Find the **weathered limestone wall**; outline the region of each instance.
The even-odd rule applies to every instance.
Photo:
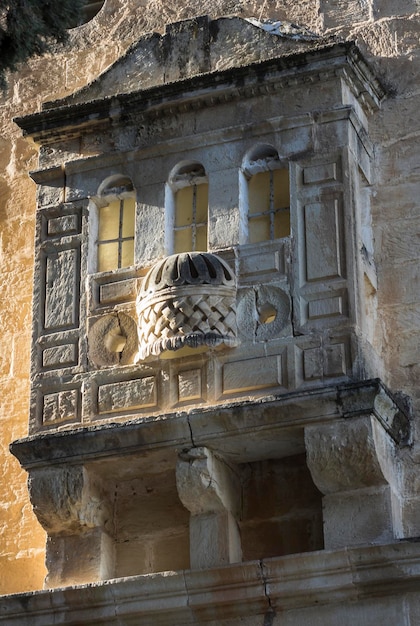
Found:
[[[0,98],[0,240],[2,312],[0,326],[4,347],[0,356],[0,459],[2,480],[0,486],[0,594],[41,588],[45,574],[44,561],[45,536],[32,513],[27,495],[26,476],[8,450],[9,442],[27,433],[29,381],[30,313],[31,308],[33,240],[35,205],[35,187],[26,173],[37,166],[37,149],[23,138],[11,118],[39,110],[41,102],[65,96],[92,80],[144,33],[155,30],[163,31],[166,23],[207,13],[212,17],[230,14],[293,20],[321,33],[328,33],[355,40],[392,93],[370,120],[370,132],[375,148],[377,169],[374,184],[363,192],[371,197],[374,254],[378,272],[377,312],[369,311],[375,330],[378,351],[383,353],[390,387],[412,396],[418,409],[420,404],[418,347],[420,343],[420,298],[419,253],[420,213],[417,188],[420,182],[418,150],[420,93],[419,62],[420,9],[417,0],[270,0],[249,2],[225,0],[183,1],[176,4],[160,0],[148,3],[143,0],[106,0],[104,7],[93,21],[72,31],[69,45],[46,57],[33,60],[10,80],[8,93]]]

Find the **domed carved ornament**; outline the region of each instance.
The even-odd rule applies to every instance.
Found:
[[[204,346],[212,347],[224,344],[228,346],[237,346],[236,307],[236,287],[234,274],[225,261],[216,255],[203,252],[189,252],[169,256],[156,264],[144,278],[137,302],[137,308],[139,328],[139,356],[141,361],[151,355],[157,356],[169,350],[174,351],[186,346],[193,348]]]

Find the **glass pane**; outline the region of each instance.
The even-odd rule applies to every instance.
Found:
[[[134,240],[130,240],[122,242],[121,266],[122,267],[128,267],[134,265]]]
[[[196,186],[196,223],[207,223],[208,217],[208,184],[204,183]]]
[[[288,237],[290,234],[290,210],[286,210],[278,211],[274,216],[274,237],[277,238]]]
[[[176,253],[192,251],[192,231],[190,227],[185,229],[179,230],[174,232],[174,252]]]
[[[270,240],[270,222],[269,215],[259,217],[250,219],[249,222],[249,243],[255,243]]]
[[[99,209],[99,226],[98,239],[99,241],[115,239],[119,237],[120,204],[119,199],[112,202],[108,205]]]
[[[263,212],[269,210],[270,206],[270,172],[261,172],[251,177],[248,184],[248,210],[250,214]]]
[[[281,169],[279,170],[274,170],[273,173],[274,194],[274,209],[282,208],[286,208],[290,206],[289,179],[289,174],[288,169]]]
[[[196,229],[196,243],[195,250],[198,251],[206,251],[207,249],[207,226],[201,226]]]
[[[189,186],[180,189],[176,192],[175,207],[175,227],[190,225],[192,222],[193,191],[193,186]]]
[[[97,270],[100,272],[103,271],[112,270],[118,268],[118,242],[113,243],[102,244],[98,245],[98,266]]]
[[[126,198],[123,202],[123,216],[122,233],[122,237],[133,237],[135,230],[135,198]]]

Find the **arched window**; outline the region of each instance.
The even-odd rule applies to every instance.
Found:
[[[246,181],[242,190],[242,211],[247,213],[247,219],[244,226],[245,234],[243,238],[250,243],[256,243],[290,236],[290,193],[289,170],[286,164],[282,163],[276,150],[270,146],[259,146],[252,151],[244,161],[243,172]]]
[[[104,182],[99,189],[98,194],[99,198],[97,214],[96,271],[100,272],[112,270],[130,266],[134,264],[135,218],[135,195],[131,180],[127,177],[115,176]]]
[[[169,254],[190,251],[207,251],[208,198],[208,182],[204,168],[200,163],[184,162],[176,167],[169,179],[166,208],[167,212],[166,246]]]

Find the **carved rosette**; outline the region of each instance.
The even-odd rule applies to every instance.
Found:
[[[202,252],[188,252],[169,256],[155,265],[145,277],[138,297],[137,306],[139,325],[139,356],[141,361],[151,355],[157,356],[169,350],[174,351],[186,346],[193,348],[204,346],[213,347],[223,344],[231,347],[237,345],[236,306],[236,288],[234,274],[226,262],[216,255]]]

